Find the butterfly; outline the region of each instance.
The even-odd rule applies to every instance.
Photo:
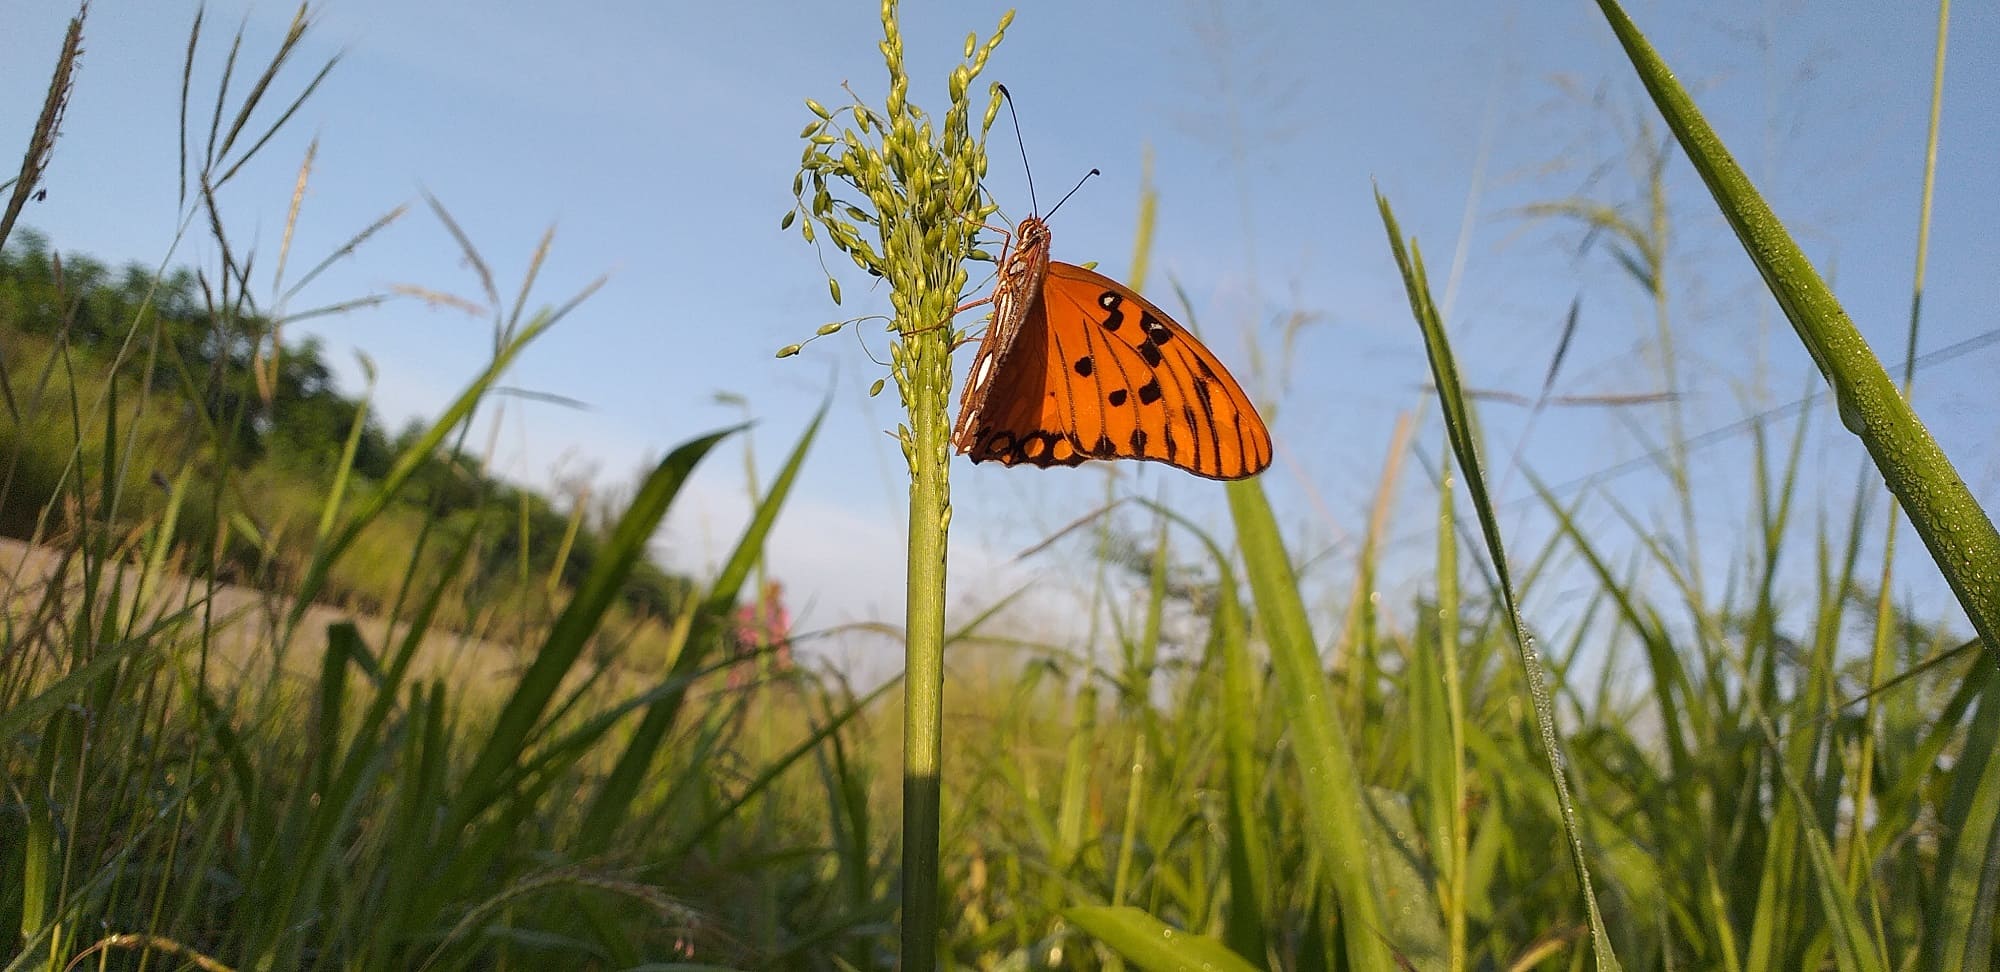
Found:
[[[1003,259],[993,294],[991,323],[974,359],[952,435],[952,446],[976,463],[993,459],[1005,465],[1074,466],[1093,459],[1131,458],[1164,462],[1202,477],[1224,480],[1248,478],[1269,466],[1273,453],[1269,432],[1246,394],[1213,353],[1163,311],[1136,292],[1092,270],[1051,260],[1049,227],[1032,215],[1016,226],[1014,250]]]

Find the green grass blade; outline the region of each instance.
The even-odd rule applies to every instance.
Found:
[[[1437,868],[1427,857],[1424,836],[1403,793],[1370,785],[1368,795],[1371,820],[1370,865],[1386,903],[1388,923],[1384,934],[1394,943],[1400,964],[1422,970],[1443,970],[1449,948],[1444,917],[1428,875]]]
[[[1963,755],[1951,770],[1952,788],[1940,810],[1946,836],[1933,894],[1938,907],[1930,928],[1926,968],[1940,972],[1944,970],[1990,968],[1993,956],[1996,886],[2000,886],[2000,680],[1988,678],[1965,741]]]
[[[1558,814],[1589,920],[1594,954],[1599,971],[1622,969],[1610,942],[1591,881],[1583,837],[1577,824],[1577,813],[1540,655],[1524,628],[1493,507],[1485,486],[1472,423],[1442,320],[1431,297],[1420,253],[1411,242],[1407,247],[1386,198],[1377,193],[1378,207],[1406,285],[1413,314],[1422,332],[1452,449],[1473,503],[1496,577],[1509,632],[1518,650],[1559,807]]]
[[[1297,581],[1269,503],[1255,480],[1231,482],[1226,488],[1250,587],[1270,650],[1295,755],[1302,777],[1307,843],[1318,851],[1324,878],[1335,893],[1342,919],[1340,931],[1348,958],[1355,968],[1389,968],[1394,958],[1381,936],[1387,933],[1381,901],[1370,872],[1365,797],[1345,728],[1336,717],[1332,689],[1322,668]]]
[[[359,659],[369,654],[364,640],[352,621],[328,625],[326,650],[322,659],[316,720],[317,741],[312,760],[315,773],[317,793],[326,794],[330,789],[334,769],[340,762],[341,720],[346,704],[348,671],[350,659],[361,665]]]
[[[1433,906],[1460,898],[1456,892],[1463,875],[1454,856],[1463,824],[1463,774],[1462,727],[1451,716],[1451,699],[1458,685],[1446,673],[1446,656],[1457,653],[1456,630],[1448,641],[1440,630],[1444,625],[1420,622],[1416,636],[1410,639],[1402,682],[1409,700],[1411,774],[1416,785],[1417,814],[1409,831],[1389,830],[1410,835],[1403,843],[1412,848],[1428,846],[1430,859],[1428,870],[1436,885],[1421,888],[1421,896],[1408,899]],[[1446,557],[1454,536],[1449,518],[1440,520],[1444,530],[1440,543],[1440,555]],[[1449,478],[1440,490],[1441,513],[1448,513]],[[1440,602],[1445,597],[1448,578],[1439,572]],[[1434,614],[1440,622],[1448,616],[1441,605]],[[1385,886],[1385,893],[1405,893],[1409,890]],[[1377,807],[1385,802],[1378,793]]]
[[[787,499],[828,408],[824,403],[800,437],[771,487],[765,491],[733,552],[694,615],[691,631],[670,672],[670,678],[690,678],[704,663],[709,650],[721,645],[721,633],[744,581],[763,554],[766,538]],[[662,743],[680,712],[685,693],[676,692],[651,706],[585,815],[583,846],[587,852],[601,851],[616,831],[618,823],[626,816]]]
[[[1885,371],[1826,284],[1756,190],[1663,61],[1614,0],[1598,3],[1655,103],[1832,390],[1843,424],[1860,438],[1990,651],[2000,650],[2000,533]]]
[[[1064,916],[1088,933],[1107,945],[1137,967],[1158,972],[1256,972],[1257,968],[1214,939],[1177,930],[1134,907],[1079,906],[1064,910]],[[1384,965],[1371,968],[1393,968]]]
[[[1236,953],[1261,968],[1267,960],[1269,945],[1266,929],[1275,922],[1271,901],[1273,882],[1265,814],[1260,809],[1262,759],[1255,748],[1259,715],[1254,690],[1260,670],[1248,651],[1248,622],[1243,613],[1234,572],[1222,547],[1192,521],[1158,504],[1146,503],[1160,515],[1183,526],[1206,547],[1217,568],[1216,601],[1210,623],[1211,649],[1221,661],[1220,718],[1227,800],[1227,854],[1228,906],[1224,915],[1224,942]]]
[[[1239,601],[1235,579],[1219,549],[1210,546],[1218,567],[1217,604],[1210,626],[1222,661],[1221,726],[1227,778],[1229,907],[1225,915],[1225,940],[1234,951],[1261,966],[1269,949],[1265,929],[1271,922],[1270,853],[1258,804],[1262,789],[1255,735],[1258,718],[1254,690],[1259,671],[1249,652],[1247,641],[1248,624]]]
[[[1766,720],[1764,727],[1767,740],[1776,758],[1774,765],[1793,803],[1793,829],[1805,845],[1805,863],[1811,872],[1828,934],[1831,938],[1838,968],[1845,972],[1881,972],[1886,966],[1878,944],[1870,940],[1868,927],[1852,897],[1846,893],[1844,877],[1833,853],[1831,843],[1813,811],[1812,799],[1782,753],[1781,743],[1774,727]],[[1978,966],[1952,966],[1958,968]]]
[[[865,695],[853,700],[845,707],[816,726],[810,734],[790,749],[771,759],[757,774],[703,820],[678,838],[672,851],[665,856],[671,860],[691,851],[711,833],[729,820],[736,812],[771,785],[783,772],[828,741],[836,738],[840,731],[901,681],[900,674],[888,679]]]
[[[1433,850],[1439,859],[1438,870],[1449,896],[1445,898],[1449,969],[1460,972],[1467,967],[1467,915],[1471,878],[1469,860],[1469,810],[1466,799],[1467,774],[1466,701],[1460,665],[1461,645],[1458,553],[1452,467],[1446,462],[1440,480],[1438,522],[1437,579],[1437,654],[1443,669],[1443,706],[1447,722],[1449,774],[1435,797],[1441,804],[1434,812],[1442,814],[1443,828],[1441,850]]]
[[[674,449],[650,474],[612,532],[600,556],[557,621],[527,672],[523,675],[461,783],[461,797],[454,807],[454,823],[461,825],[489,805],[495,780],[518,760],[536,723],[609,607],[616,600],[627,576],[641,557],[674,499],[702,457],[741,426],[703,436]]]
[[[29,731],[31,727],[44,727],[57,711],[94,689],[102,679],[116,670],[133,652],[148,646],[142,641],[130,641],[101,650],[85,664],[76,668],[24,701],[0,710],[0,740],[9,740]]]

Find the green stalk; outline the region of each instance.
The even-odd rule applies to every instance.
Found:
[[[832,111],[808,99],[814,118],[800,135],[808,142],[793,187],[797,206],[780,223],[787,228],[802,214],[801,234],[811,243],[818,228],[858,266],[889,282],[892,313],[891,370],[910,420],[899,432],[911,478],[908,539],[903,788],[902,968],[923,972],[934,968],[940,928],[939,851],[946,556],[951,509],[949,492],[951,356],[955,335],[949,327],[968,279],[964,266],[982,221],[995,210],[982,199],[979,181],[985,172],[984,137],[1000,106],[998,88],[992,92],[976,133],[973,128],[967,91],[1012,21],[1010,12],[983,46],[970,34],[949,80],[950,104],[939,129],[925,112],[910,102],[895,0],[883,0],[881,12],[889,90],[881,113],[857,103]],[[854,189],[860,198],[836,199],[830,182]],[[820,327],[819,336],[839,332],[846,321]],[[830,296],[840,304],[839,282],[828,278]],[[864,239],[861,226],[874,226],[876,245]],[[797,354],[802,344],[780,350],[780,358]]]
[[[945,563],[951,512],[949,490],[949,431],[945,409],[951,382],[948,333],[937,329],[909,341],[910,370],[902,385],[911,408],[913,446],[907,454],[911,475],[906,615],[903,798],[904,843],[902,865],[903,903],[902,944],[903,968],[924,972],[934,967],[940,931],[939,856],[944,624],[946,585]],[[885,28],[894,24],[885,16]]]
[[[1760,195],[1663,61],[1614,0],[1598,2],[1646,88],[1832,390],[1843,424],[1860,438],[1892,493],[1897,497],[1990,652],[2000,653],[2000,569],[2000,536],[1947,457],[1906,402],[1826,284]]]

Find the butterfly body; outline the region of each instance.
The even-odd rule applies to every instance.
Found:
[[[1092,459],[1132,458],[1164,462],[1208,479],[1240,479],[1267,468],[1273,453],[1268,431],[1240,386],[1207,348],[1163,311],[1132,290],[1094,271],[1050,259],[1050,233],[1041,219],[1030,217],[1017,226],[1015,247],[1002,264],[993,295],[993,321],[975,356],[952,435],[953,446],[976,463],[992,459],[1006,465],[1073,466]]]

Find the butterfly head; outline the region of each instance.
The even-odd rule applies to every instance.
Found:
[[[1030,216],[1022,219],[1016,228],[1017,248],[1024,251],[1048,246],[1051,233],[1042,218]]]
[[[1005,276],[1010,278],[1027,276],[1038,262],[1044,262],[1048,259],[1051,237],[1050,231],[1041,218],[1031,216],[1023,219],[1016,227],[1013,250],[1002,270]]]

